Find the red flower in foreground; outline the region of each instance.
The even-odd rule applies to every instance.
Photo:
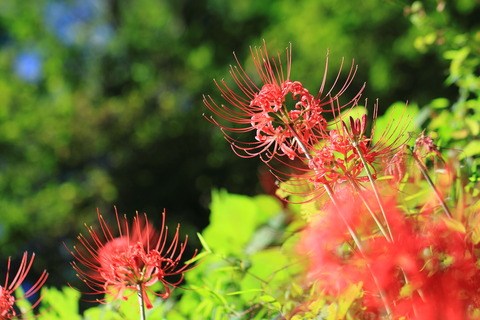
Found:
[[[251,79],[237,60],[238,66],[232,67],[230,73],[239,91],[235,91],[223,80],[216,83],[227,105],[218,105],[210,96],[204,97],[204,102],[207,107],[215,116],[207,119],[220,127],[228,140],[237,154],[244,157],[262,156],[267,162],[276,156],[288,156],[291,160],[306,152],[301,144],[312,145],[325,134],[327,122],[321,113],[334,109],[339,109],[355,103],[359,99],[363,87],[351,101],[341,106],[338,99],[350,85],[357,69],[352,65],[348,77],[335,94],[334,89],[340,76],[339,72],[333,86],[328,92],[324,92],[325,77],[317,95],[313,96],[299,81],[290,80],[291,60],[291,48],[286,49],[286,67],[284,68],[280,54],[277,60],[269,57],[265,44],[261,49],[251,49],[253,60],[258,74],[263,84],[259,86]],[[255,140],[240,141],[236,134],[251,132],[255,132]],[[220,118],[240,126],[224,125],[218,122]]]
[[[372,211],[379,217],[379,208],[372,201],[373,195],[365,195],[365,201],[352,192],[348,193],[348,187],[336,191],[338,205],[326,204],[320,214],[313,216],[309,224],[302,232],[299,247],[299,252],[307,255],[308,269],[306,280],[310,283],[317,283],[325,295],[336,298],[345,294],[352,285],[361,285],[363,291],[358,301],[364,315],[368,315],[368,319],[415,319],[422,320],[455,319],[461,320],[478,319],[476,312],[480,306],[480,270],[478,266],[478,244],[472,243],[469,234],[459,226],[458,221],[433,215],[433,211],[425,210],[415,215],[407,215],[401,211],[396,198],[385,197],[383,202],[393,236],[391,241],[379,235],[370,213],[364,204],[368,202]],[[354,247],[351,237],[344,222],[340,219],[336,211],[342,212],[346,222],[361,240],[362,248]]]
[[[167,244],[168,227],[165,226],[165,212],[163,212],[162,228],[159,234],[148,220],[146,215],[141,216],[137,213],[130,228],[126,216],[120,219],[116,210],[115,211],[119,235],[115,236],[102,216],[98,213],[101,232],[95,231],[93,227],[87,227],[91,239],[79,234],[78,239],[83,248],[75,247],[71,254],[79,261],[71,264],[78,273],[78,277],[86,283],[94,292],[93,294],[106,294],[113,295],[114,299],[126,299],[132,293],[137,292],[143,296],[147,308],[152,308],[152,304],[146,293],[147,290],[164,299],[168,298],[172,289],[180,284],[186,272],[192,268],[188,263],[182,265],[181,259],[186,247],[188,235],[183,243],[179,243],[179,224],[171,243]],[[159,293],[148,288],[156,282],[162,282],[165,291]],[[176,276],[179,277],[173,282],[165,277]],[[100,302],[106,302],[104,297]]]
[[[35,284],[29,289],[25,293],[23,298],[15,298],[14,293],[16,290],[22,283],[26,277],[32,265],[34,258],[34,253],[29,261],[27,251],[23,255],[20,265],[16,274],[12,277],[9,275],[11,266],[11,258],[8,259],[6,277],[4,285],[0,285],[0,320],[12,319],[22,315],[16,312],[14,304],[21,299],[29,298],[36,294],[44,284],[48,276],[45,270]],[[33,304],[32,308],[36,307],[39,303],[41,299],[39,299]]]

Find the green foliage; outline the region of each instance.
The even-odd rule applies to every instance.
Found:
[[[42,303],[37,317],[41,319],[58,320],[103,320],[119,320],[138,319],[139,309],[137,298],[135,294],[130,295],[127,300],[120,300],[114,301],[110,298],[107,304],[99,304],[86,310],[82,317],[79,313],[79,301],[81,294],[76,289],[69,287],[64,287],[60,290],[52,287],[48,288],[44,287],[41,292],[42,298]],[[167,303],[160,299],[153,301],[153,308],[145,311],[147,318],[156,319],[164,319],[165,310],[172,307],[171,303]],[[22,299],[17,302],[17,306],[25,313],[25,316],[33,316],[32,307],[28,300]],[[16,293],[20,296],[23,295],[23,291],[19,288]]]
[[[423,90],[429,85],[424,81],[433,74],[442,77],[436,60],[426,64],[425,58],[418,54],[412,45],[415,36],[410,32],[409,23],[404,16],[404,3],[397,1],[380,1],[372,0],[362,1],[362,7],[355,0],[339,3],[333,0],[315,1],[302,1],[286,0],[272,4],[272,18],[274,22],[267,29],[263,36],[271,48],[281,48],[290,41],[294,42],[293,57],[293,79],[300,79],[314,94],[323,78],[324,58],[329,51],[329,85],[333,84],[343,57],[345,58],[343,74],[348,73],[352,59],[359,64],[358,74],[352,87],[357,88],[366,80],[367,86],[364,96],[370,99],[380,98],[381,103],[384,107],[398,100],[423,100],[434,92],[426,94]],[[439,84],[441,80],[432,80]],[[349,93],[354,94],[355,88]],[[408,89],[408,95],[404,94]]]
[[[276,199],[268,196],[257,196],[252,198],[228,193],[224,191],[216,191],[212,193],[211,216],[210,224],[204,231],[201,239],[204,244],[204,250],[208,253],[198,266],[185,276],[190,289],[184,292],[179,303],[179,310],[185,319],[203,319],[211,316],[212,319],[241,319],[246,318],[257,319],[270,318],[277,314],[281,314],[286,296],[291,289],[292,280],[299,270],[299,265],[289,253],[289,249],[278,244],[284,237],[282,230],[285,213]]]
[[[209,226],[203,231],[203,236],[206,241],[214,252],[227,256],[232,255],[241,256],[245,250],[252,251],[262,243],[250,243],[253,234],[261,225],[266,224],[269,220],[282,213],[280,204],[273,198],[266,196],[258,196],[253,199],[245,196],[237,195],[230,195],[225,191],[213,191],[212,196],[210,222]],[[257,241],[273,241],[267,237],[264,239],[257,239]],[[263,245],[268,245],[268,242]]]
[[[419,109],[416,104],[411,104],[407,105],[401,102],[396,102],[387,109],[384,115],[374,120],[374,134],[372,138],[374,142],[378,142],[381,139],[388,144],[393,144],[396,137],[403,132],[405,135],[418,129],[414,120],[418,117]]]
[[[61,290],[54,288],[43,288],[41,292],[42,296],[42,306],[40,310],[40,314],[44,317],[48,317],[49,319],[56,320],[68,319],[75,320],[80,320],[83,318],[79,315],[78,302],[81,294],[73,288],[65,287]]]
[[[478,5],[471,1],[461,1],[450,3],[439,1],[437,6],[433,6],[433,1],[416,1],[410,8],[410,18],[414,26],[412,30],[416,35],[416,48],[423,52],[433,52],[447,61],[449,65],[446,84],[455,86],[458,90],[458,94],[452,101],[441,96],[424,105],[422,112],[424,116],[421,122],[422,125],[438,135],[438,143],[440,147],[454,154],[458,154],[458,158],[466,163],[466,172],[473,173],[470,178],[470,189],[479,182],[476,172],[480,162],[480,75],[479,70],[480,60],[478,53],[480,46],[480,26],[471,24],[471,20],[476,21]]]

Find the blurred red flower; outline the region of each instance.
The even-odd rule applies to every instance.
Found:
[[[308,226],[303,230],[298,252],[306,255],[308,263],[307,281],[319,283],[324,293],[333,296],[342,295],[350,285],[361,284],[363,291],[361,301],[364,312],[382,318],[386,313],[384,299],[390,303],[391,319],[420,319],[425,320],[448,319],[471,319],[470,312],[480,307],[480,293],[477,286],[480,281],[480,271],[478,267],[478,244],[473,244],[467,233],[458,227],[458,222],[433,215],[428,209],[421,212],[417,215],[405,215],[400,209],[395,197],[384,197],[383,205],[387,213],[389,224],[393,237],[391,241],[374,231],[375,225],[364,203],[369,203],[373,211],[378,213],[378,209],[372,202],[372,194],[363,201],[352,191],[348,194],[349,188],[337,189],[338,208],[327,202],[320,214],[313,216]],[[362,240],[362,250],[355,248],[345,225],[334,211],[340,209],[347,223]]]

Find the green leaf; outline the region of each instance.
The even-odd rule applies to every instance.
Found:
[[[264,289],[265,294],[270,294],[274,296],[277,296],[281,294],[281,288],[292,281],[292,277],[294,273],[295,269],[291,259],[278,247],[274,247],[256,253],[251,256],[251,267],[249,268],[247,273],[240,283],[241,287],[246,293],[243,294],[243,299],[247,301],[256,297],[257,289]]]
[[[42,290],[42,296],[41,313],[44,313],[46,318],[54,320],[69,319],[75,320],[78,319],[82,319],[78,312],[78,301],[81,295],[78,291],[74,289],[69,287],[65,287],[60,290],[52,287],[48,288],[44,287]]]
[[[465,147],[459,156],[459,159],[463,159],[467,157],[475,156],[480,154],[480,140],[472,140],[474,141],[470,141]]]
[[[229,194],[225,191],[213,191],[211,208],[210,225],[203,231],[203,239],[209,249],[214,252],[227,255],[241,255],[255,231],[260,225],[265,223],[272,217],[281,212],[281,206],[278,200],[270,196],[263,196],[251,197],[233,194]]]
[[[25,315],[24,316],[28,318],[33,317],[33,312],[31,303],[25,298],[19,298],[16,302],[17,307],[21,310],[21,313]],[[15,293],[17,297],[24,297],[24,292],[23,290],[20,286],[16,291]]]
[[[264,290],[260,289],[248,289],[250,290],[245,290],[237,291],[229,293],[226,294],[228,295],[238,295],[246,293],[255,292],[261,292]]]
[[[445,98],[439,98],[432,100],[428,106],[434,109],[443,109],[449,106],[449,100]]]
[[[259,300],[266,304],[273,309],[280,311],[281,309],[281,303],[271,295],[263,295],[259,297]]]
[[[359,284],[349,286],[347,290],[341,295],[339,300],[338,305],[337,315],[338,319],[343,319],[346,315],[349,309],[355,300],[360,298],[362,295],[362,288],[363,284],[359,282]]]
[[[203,248],[208,252],[211,253],[212,251],[208,245],[206,241],[201,234],[197,232],[197,235],[201,243]]]
[[[198,254],[193,258],[186,261],[185,260],[185,264],[190,264],[195,262],[201,260],[208,255],[212,254],[211,253],[206,251],[204,251]]]

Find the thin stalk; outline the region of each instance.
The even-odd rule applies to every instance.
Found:
[[[137,284],[137,293],[140,310],[140,320],[146,320],[145,305],[143,294],[142,286],[141,284]]]
[[[391,240],[392,238],[393,240],[393,235],[391,231],[385,211],[380,196],[377,186],[374,179],[367,162],[366,161],[356,141],[352,141],[353,146],[357,152],[364,167],[365,171],[373,189],[375,196],[376,199],[379,205],[383,218],[385,221],[387,230]]]
[[[359,155],[373,189],[381,210],[386,223],[387,223],[387,227],[389,232],[391,241],[393,242],[393,236],[389,227],[388,220],[386,219],[386,215],[381,201],[377,187],[370,170],[364,157],[363,154],[357,144],[354,140],[353,145]],[[404,277],[406,283],[409,283],[408,277],[402,267],[401,269],[402,273]],[[424,300],[424,295],[422,289],[416,289],[421,298]],[[364,199],[365,206],[366,205],[368,210],[371,210]],[[426,180],[431,181],[427,174]],[[437,189],[431,183],[431,185],[435,190]],[[424,168],[422,166],[421,170]],[[425,171],[424,175],[427,173]],[[373,215],[373,212],[370,213]],[[356,184],[354,184],[357,188]],[[437,196],[438,198],[438,193]],[[362,197],[363,200],[363,196]]]
[[[362,200],[365,206],[374,220],[383,236],[385,237],[388,242],[393,242],[393,239],[389,236],[391,235],[387,234],[383,226],[379,220],[378,219],[376,215],[361,192],[360,188],[358,186],[357,182],[350,178],[350,182],[354,187],[357,192]]]
[[[444,211],[448,218],[452,218],[452,215],[442,196],[439,191],[434,184],[429,175],[423,164],[420,160],[415,154],[413,151],[412,155],[414,159],[422,174],[431,188],[432,188]]]

